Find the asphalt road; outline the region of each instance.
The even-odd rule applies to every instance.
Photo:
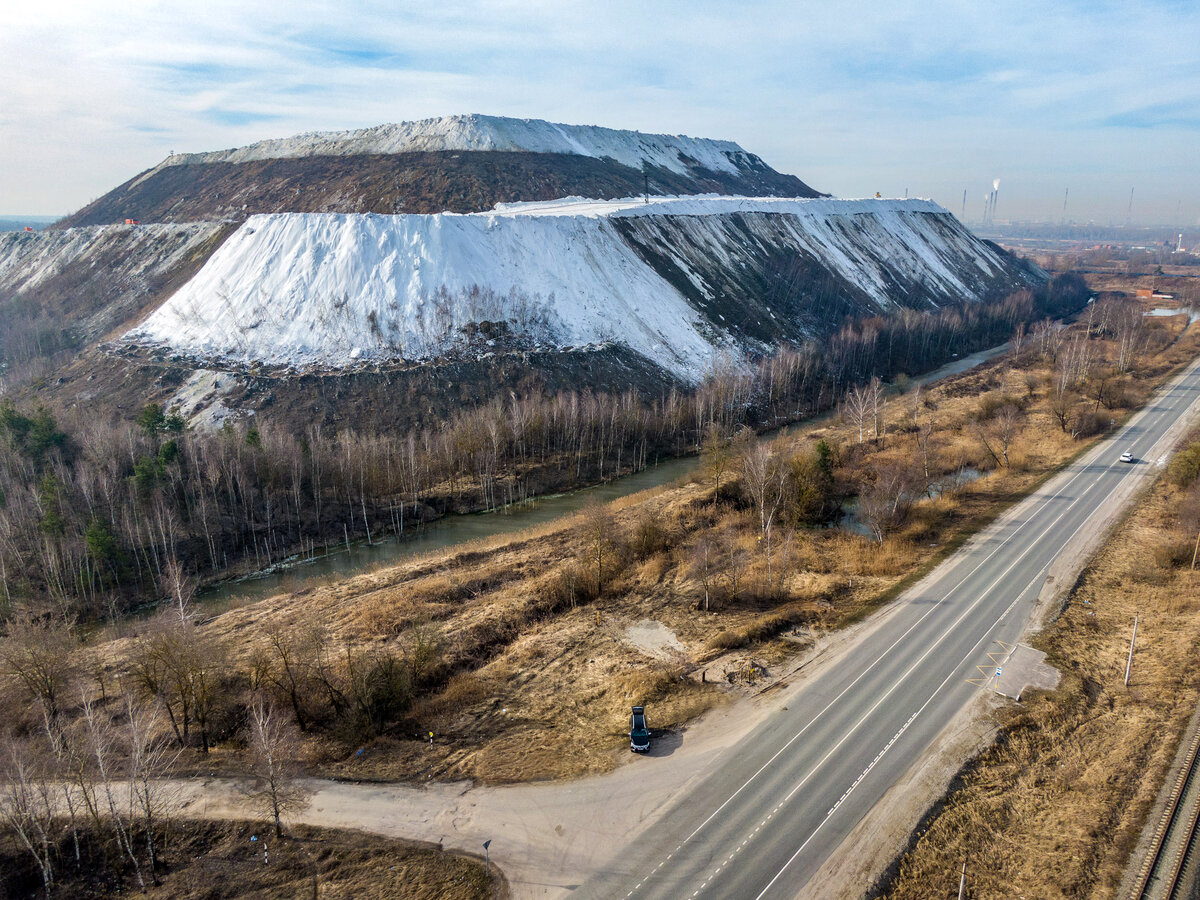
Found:
[[[1161,462],[1170,445],[1162,437],[1190,405],[1200,406],[1200,366],[1194,366],[1170,384],[1124,428],[1068,468],[902,598],[884,627],[874,630],[852,658],[818,678],[717,764],[706,778],[676,802],[649,831],[638,836],[606,871],[581,887],[576,896],[673,900],[703,897],[761,900],[795,897],[802,889],[820,897],[820,886],[807,884],[829,855],[882,796],[918,760],[946,725],[985,689],[978,683],[994,641],[1015,643],[1023,634],[1051,564],[1075,537],[1127,495],[1133,480]],[[1122,450],[1132,451],[1137,460],[1132,466],[1117,461]]]

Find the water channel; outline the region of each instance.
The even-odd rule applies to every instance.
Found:
[[[374,567],[398,562],[416,555],[507,533],[513,533],[575,513],[592,500],[606,502],[637,492],[664,485],[691,474],[699,464],[698,456],[669,459],[645,470],[598,485],[566,493],[541,497],[505,510],[467,514],[452,514],[397,536],[393,535],[371,542],[359,541],[308,560],[298,558],[277,564],[270,569],[242,578],[220,582],[198,591],[196,600],[214,611],[243,605],[278,593],[300,589],[310,583],[332,577],[347,577]],[[957,359],[929,373],[912,379],[911,384],[924,384],[968,370],[1006,351],[1006,344]]]

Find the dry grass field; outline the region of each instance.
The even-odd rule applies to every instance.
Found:
[[[831,448],[833,492],[878,505],[906,497],[873,533],[800,524],[794,495],[781,506],[769,532],[736,452],[721,466],[710,461],[692,480],[637,495],[525,533],[436,553],[338,582],[275,597],[210,617],[197,630],[244,686],[272,688],[285,706],[280,645],[290,646],[295,662],[314,671],[387,655],[412,688],[411,699],[377,735],[313,727],[305,737],[305,763],[315,773],[359,779],[473,780],[492,783],[571,777],[610,770],[628,755],[624,736],[630,704],[648,704],[656,729],[678,729],[744,685],[749,673],[768,676],[822,631],[844,626],[878,607],[1095,440],[1078,421],[1122,421],[1165,377],[1200,352],[1200,330],[1177,318],[1149,320],[1148,349],[1123,376],[1104,369],[1072,396],[1072,422],[1055,415],[1057,366],[1029,339],[1022,350],[927,388],[887,391],[876,438],[873,421],[863,434],[846,416],[817,422],[770,439],[775,460],[812,459],[819,441]],[[110,683],[119,683],[150,624],[90,645],[88,669]],[[236,771],[241,765],[239,740],[230,735],[206,755],[189,752],[182,763],[200,771]],[[1096,360],[1116,358],[1114,339],[1095,335],[1085,342]],[[1062,348],[1087,330],[1079,323],[1062,334]],[[647,633],[668,636],[657,645],[638,637]],[[312,677],[308,693],[322,693]]]
[[[1033,694],[1003,710],[997,742],[961,771],[943,805],[899,863],[896,876],[881,896],[900,898],[955,897],[961,863],[968,859],[969,896],[976,898],[1113,898],[1123,871],[1173,756],[1180,735],[1200,698],[1200,676],[1193,660],[1200,637],[1200,572],[1190,568],[1196,531],[1200,528],[1200,483],[1185,489],[1163,478],[1105,546],[1079,581],[1059,618],[1034,641],[1064,675],[1058,690]],[[1122,683],[1134,614],[1139,615],[1138,643],[1130,686]]]
[[[168,837],[158,886],[149,884],[141,896],[158,900],[290,900],[313,897],[362,900],[402,897],[414,900],[490,900],[508,895],[499,874],[486,879],[482,862],[430,848],[360,832],[296,827],[288,837],[277,840],[258,825],[237,821],[214,823],[178,823]],[[79,898],[108,897],[135,889],[129,883],[121,892],[101,859],[86,858],[78,870],[65,865],[53,896]],[[38,878],[22,849],[0,845],[0,896],[37,896]],[[267,864],[263,860],[263,846],[267,849]]]

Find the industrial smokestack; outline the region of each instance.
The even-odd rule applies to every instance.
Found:
[[[968,190],[964,189],[962,203],[962,210],[960,215],[960,219],[965,223],[965,210],[967,199],[967,191]]]
[[[1000,180],[998,179],[994,179],[993,184],[993,188],[991,216],[994,222],[996,208],[998,201],[998,191]]]

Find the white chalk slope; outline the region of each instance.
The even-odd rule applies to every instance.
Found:
[[[461,344],[464,325],[486,321],[508,320],[514,332],[541,346],[564,347],[613,341],[621,343],[685,379],[699,379],[718,354],[748,346],[715,315],[706,317],[682,293],[642,259],[622,234],[622,220],[652,237],[668,233],[673,255],[673,261],[705,299],[717,293],[707,287],[706,272],[743,270],[751,263],[745,229],[784,229],[796,251],[810,254],[884,310],[893,305],[896,276],[918,280],[940,297],[957,300],[975,297],[975,285],[1004,273],[1004,259],[959,226],[947,212],[929,201],[815,200],[689,197],[615,201],[569,200],[503,206],[490,213],[392,216],[315,214],[254,215],[222,245],[200,272],[127,338],[206,359],[291,366],[353,366],[369,360],[432,359]]]
[[[329,155],[390,154],[417,151],[515,151],[580,155],[597,158],[608,157],[639,170],[645,162],[681,174],[687,172],[686,156],[704,168],[733,174],[753,158],[734,142],[669,135],[651,134],[592,126],[567,125],[534,119],[520,119],[473,114],[429,119],[340,132],[313,132],[282,139],[265,140],[241,148],[192,154],[177,154],[167,158],[159,166],[230,162]]]
[[[142,226],[108,225],[33,232],[9,232],[0,234],[0,290],[15,294],[32,290],[71,267],[98,267],[102,254],[119,251],[122,263],[115,269],[108,262],[104,273],[106,277],[123,279],[151,277],[167,271],[189,256],[219,229],[218,225],[206,223],[189,224],[159,224]]]

